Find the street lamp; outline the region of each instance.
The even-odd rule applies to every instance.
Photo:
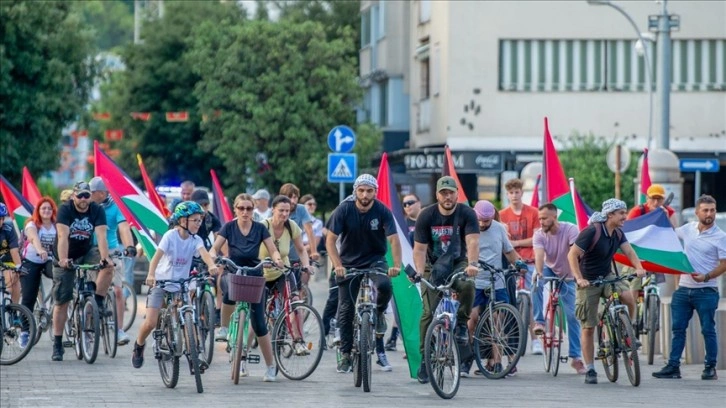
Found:
[[[650,65],[650,54],[648,45],[646,41],[634,20],[631,17],[623,8],[607,0],[587,0],[587,3],[591,5],[605,5],[613,8],[623,15],[629,22],[635,31],[638,38],[643,47],[646,69],[646,77],[648,84],[649,106],[648,129],[648,136],[647,147],[650,147],[652,139],[653,95],[653,86],[652,73]]]

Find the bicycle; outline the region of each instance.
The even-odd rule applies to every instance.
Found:
[[[133,287],[133,282],[129,283],[124,280],[122,284],[122,293],[124,301],[124,320],[121,324],[124,331],[128,331],[132,326],[135,320],[137,311],[137,294]],[[124,263],[129,261],[130,257],[122,255],[124,254],[118,251],[111,254],[111,259],[117,259]]]
[[[616,287],[617,282],[627,279],[633,279],[628,274],[607,280],[601,277],[589,283],[593,286],[609,285],[612,293],[608,299],[601,301],[604,307],[597,326],[598,358],[602,360],[606,376],[610,382],[616,382],[618,378],[618,353],[622,354],[623,361],[629,380],[633,386],[638,386],[640,382],[640,372],[636,338],[629,316],[627,306],[621,303]]]
[[[199,347],[202,351],[202,356],[207,365],[211,365],[213,360],[214,346],[215,309],[214,290],[214,286],[210,283],[213,279],[209,273],[205,263],[200,260],[193,260],[194,267],[190,273],[196,283],[196,287],[192,293],[192,297],[197,315],[199,339]]]
[[[236,307],[230,321],[227,343],[227,349],[232,367],[231,377],[234,384],[238,384],[241,370],[243,376],[247,375],[246,363],[257,364],[261,361],[259,355],[248,353],[249,349],[247,343],[250,320],[250,303],[260,302],[265,286],[265,279],[262,275],[262,268],[270,263],[269,259],[265,260],[254,267],[240,267],[227,257],[217,257],[216,262],[222,265],[230,273],[229,277],[228,294],[229,299],[236,302]],[[253,272],[257,276],[249,276]]]
[[[519,313],[526,329],[528,329],[531,323],[532,303],[531,291],[526,289],[526,275],[521,274],[517,276],[516,302]],[[525,335],[523,339],[523,344],[520,351],[522,356],[525,354],[528,342],[528,335]]]
[[[648,365],[653,365],[654,359],[655,343],[660,323],[660,294],[654,274],[648,274],[638,295],[638,311],[636,327],[636,335],[646,335],[648,347],[647,360]]]
[[[67,339],[63,347],[73,347],[78,360],[82,359],[89,364],[94,363],[98,355],[101,319],[95,297],[96,286],[94,282],[90,281],[87,276],[88,271],[98,271],[106,267],[106,264],[86,265],[76,265],[70,262],[68,269],[74,270],[76,277],[73,300],[68,308],[68,317],[64,331]]]
[[[300,299],[304,301],[308,306],[313,307],[313,295],[309,287],[308,283],[302,281],[300,285],[300,292],[299,290]],[[311,261],[311,268],[309,272],[308,272],[311,276],[314,275],[314,268],[319,268],[320,264],[315,261]],[[302,274],[301,274],[297,275],[302,277]],[[307,319],[307,315],[304,317]]]
[[[450,276],[448,283],[436,286],[421,276],[418,280],[429,288],[441,293],[442,297],[433,315],[433,319],[426,332],[424,343],[424,364],[432,387],[438,396],[444,399],[452,399],[458,391],[460,379],[460,355],[454,331],[459,302],[453,298],[452,286],[457,278],[464,275],[463,271]],[[410,278],[415,277],[415,272],[411,269],[406,271]]]
[[[13,264],[2,263],[0,269],[0,365],[12,365],[17,363],[27,356],[34,344],[33,341],[29,341],[25,348],[21,347],[19,342],[21,333],[27,330],[29,339],[34,339],[36,335],[36,327],[34,318],[32,312],[26,307],[20,304],[12,303],[10,297],[10,293],[6,285],[4,273],[6,270],[12,273],[20,273],[20,270]]]
[[[190,374],[194,376],[197,393],[203,393],[203,387],[201,375],[207,367],[206,362],[200,359],[200,352],[197,342],[197,325],[194,307],[189,294],[189,284],[195,277],[189,277],[178,280],[159,280],[155,282],[155,287],[162,289],[168,288],[174,292],[164,292],[164,301],[165,307],[160,310],[157,326],[153,333],[154,338],[153,351],[158,363],[162,380],[167,388],[173,388],[178,384],[179,370],[179,360],[182,355],[186,356],[189,366]]]
[[[46,294],[42,275],[41,277],[37,299],[33,311],[37,330],[36,331],[36,335],[34,339],[34,344],[38,343],[44,332],[48,331],[50,340],[53,341],[52,324],[52,320],[53,300],[50,292]],[[52,258],[45,262],[47,262],[52,268]]]
[[[557,376],[560,362],[567,363],[568,357],[561,357],[561,347],[564,342],[564,336],[566,321],[563,306],[560,302],[560,293],[565,282],[573,282],[573,278],[557,277],[541,277],[541,279],[550,286],[549,300],[545,315],[544,333],[541,336],[544,351],[543,355],[545,372],[550,372],[553,376]]]
[[[497,268],[479,260],[480,272],[488,272],[490,281],[489,290],[490,290],[489,301],[485,308],[481,313],[473,335],[473,346],[475,358],[480,373],[489,379],[501,379],[510,373],[516,366],[525,348],[528,333],[522,317],[517,309],[508,303],[496,301],[494,290],[496,280],[501,278],[505,281],[511,277],[519,275],[519,272],[511,268],[506,271]]]

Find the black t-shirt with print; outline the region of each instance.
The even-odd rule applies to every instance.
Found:
[[[259,257],[260,246],[264,240],[270,237],[270,233],[264,225],[258,222],[253,221],[252,226],[247,235],[242,234],[237,223],[237,218],[225,224],[219,232],[219,235],[223,237],[227,240],[229,251],[229,257],[236,265],[244,267],[254,267],[260,262]]]
[[[614,230],[611,236],[607,235],[607,230],[602,223],[596,223],[589,226],[580,232],[574,244],[584,251],[580,264],[580,268],[584,279],[591,280],[607,276],[611,270],[611,265],[614,255],[622,244],[628,242],[623,232]],[[589,250],[595,237],[596,228],[602,228],[600,236],[597,243]]]
[[[76,208],[72,200],[60,206],[57,217],[57,223],[65,225],[69,227],[68,259],[76,259],[86,255],[90,249],[92,244],[95,227],[107,225],[105,210],[99,205],[94,202],[89,203],[89,207],[86,212],[79,212]]]
[[[466,205],[457,204],[455,210],[451,215],[445,216],[440,213],[438,205],[435,203],[422,210],[417,218],[413,241],[428,245],[427,252],[428,263],[433,264],[442,255],[446,253],[452,241],[454,217],[458,212],[458,228],[457,230],[460,241],[460,253],[455,262],[465,261],[467,258],[466,251],[467,253],[465,237],[470,234],[479,234],[479,229],[478,222],[475,211]]]
[[[392,214],[388,208],[376,199],[371,208],[366,212],[361,212],[356,206],[356,201],[343,201],[335,210],[328,222],[326,228],[333,233],[339,236],[341,241],[340,256],[344,268],[367,268],[377,262],[384,261],[388,248],[387,237],[397,234],[396,227]]]
[[[12,259],[10,255],[10,249],[17,249],[19,244],[18,241],[18,237],[16,233],[13,225],[11,221],[7,221],[0,224],[0,262],[12,262]]]

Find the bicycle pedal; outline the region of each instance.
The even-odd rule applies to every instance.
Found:
[[[560,356],[560,362],[565,363],[567,363],[568,359],[568,356]]]
[[[260,355],[258,354],[248,354],[246,358],[246,361],[251,364],[259,364],[260,362]]]
[[[73,348],[74,346],[73,342],[68,340],[65,341],[64,340],[62,344],[64,348]]]

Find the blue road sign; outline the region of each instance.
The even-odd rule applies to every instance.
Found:
[[[335,183],[350,183],[354,182],[357,176],[357,154],[353,153],[328,153],[328,182]]]
[[[680,159],[680,171],[683,172],[719,172],[720,164],[718,159]]]
[[[356,135],[350,127],[344,125],[340,125],[333,128],[328,135],[328,145],[332,152],[339,153],[350,153],[355,145]]]

